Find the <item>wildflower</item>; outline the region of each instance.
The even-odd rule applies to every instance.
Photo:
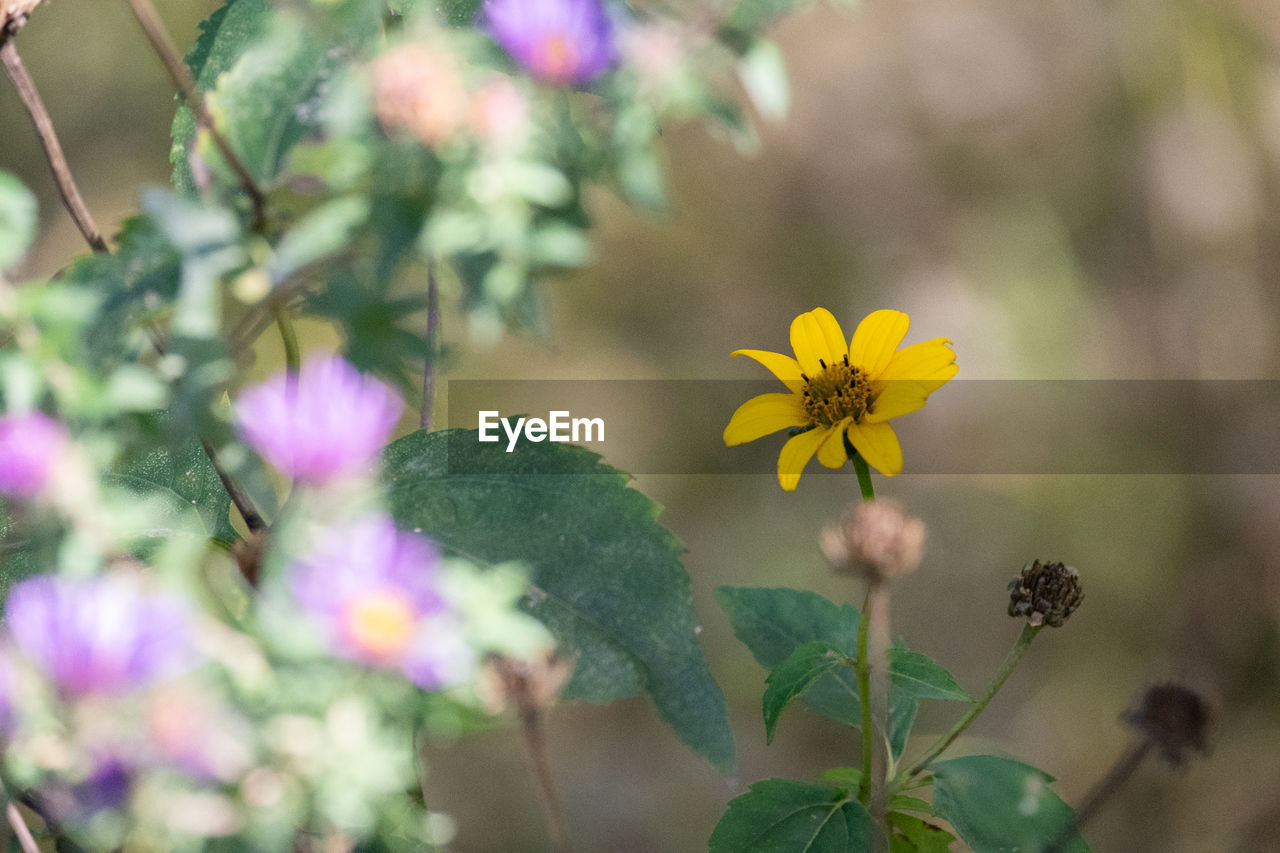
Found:
[[[899,311],[879,310],[863,319],[847,346],[838,320],[826,309],[817,308],[794,319],[789,333],[795,357],[759,350],[736,350],[732,355],[746,355],[762,363],[790,389],[790,393],[761,394],[739,407],[724,431],[724,442],[731,447],[786,428],[800,428],[783,446],[778,463],[778,477],[784,490],[794,490],[805,466],[813,455],[827,468],[838,468],[848,459],[845,438],[867,463],[889,477],[902,470],[902,449],[888,420],[923,408],[929,395],[956,374],[955,356],[948,338],[939,338],[897,350],[909,327],[909,316]]]
[[[843,516],[838,526],[824,528],[820,542],[824,554],[837,570],[865,577],[883,580],[911,573],[919,566],[924,551],[925,527],[921,520],[907,515],[898,502],[886,498],[853,505]]]
[[[26,499],[33,498],[42,491],[52,478],[55,469],[70,441],[67,431],[61,424],[38,412],[0,417],[0,494]]]
[[[322,626],[333,654],[376,667],[399,669],[414,683],[429,690],[462,680],[474,666],[474,653],[462,636],[460,623],[439,588],[440,553],[428,538],[399,530],[389,518],[373,514],[323,534],[315,548],[290,568],[290,587],[297,602]]]
[[[164,594],[146,592],[131,580],[109,576],[83,580],[39,576],[22,581],[11,589],[4,617],[15,646],[65,693],[77,696],[92,694],[115,694],[144,686],[188,668],[194,659],[188,633],[190,621],[188,609],[180,599]]]
[[[1189,751],[1204,753],[1207,749],[1207,732],[1214,716],[1208,702],[1193,690],[1175,683],[1153,685],[1145,691],[1137,708],[1126,712],[1122,718],[1134,728],[1152,745],[1158,749],[1162,758],[1171,765],[1178,766],[1185,762]]]
[[[537,78],[556,85],[580,85],[588,83],[604,73],[616,60],[617,48],[613,23],[600,0],[487,0],[483,8],[484,21],[495,40],[515,59]]]
[[[236,405],[236,419],[243,437],[259,454],[278,469],[303,480],[318,483],[367,468],[385,444],[402,412],[403,401],[392,389],[376,379],[363,375],[337,355],[311,358],[294,377],[285,372],[242,392]]]
[[[1047,625],[1060,628],[1065,621],[1079,606],[1083,599],[1083,591],[1077,570],[1060,562],[1042,563],[1038,560],[1023,569],[1019,576],[1011,581],[1008,586],[1010,593],[1009,615],[1015,617],[1026,617],[1032,626]]]
[[[467,96],[457,62],[452,55],[442,50],[434,50],[420,44],[409,44],[395,49],[378,59],[372,67],[375,106],[380,120],[388,130],[405,129],[413,133],[427,145],[438,146],[448,142],[461,127],[468,109]]]

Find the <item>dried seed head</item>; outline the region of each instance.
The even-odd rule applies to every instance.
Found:
[[[482,705],[489,714],[496,715],[503,712],[513,703],[522,713],[528,710],[545,711],[557,703],[560,691],[571,678],[574,661],[552,649],[547,649],[525,660],[499,655],[491,657],[481,672],[477,690]]]
[[[1083,592],[1077,569],[1059,562],[1042,563],[1038,560],[1023,569],[1020,575],[1009,583],[1010,601],[1008,612],[1011,617],[1026,617],[1032,626],[1047,625],[1060,628],[1066,619],[1078,608],[1083,599]]]
[[[1181,765],[1188,757],[1188,751],[1203,753],[1207,748],[1207,734],[1214,715],[1208,701],[1192,689],[1176,684],[1169,683],[1151,686],[1143,694],[1137,707],[1123,713],[1122,718],[1158,750],[1162,758],[1172,765]]]
[[[25,23],[28,16],[44,0],[0,0],[0,40],[5,35],[12,35],[17,33]]]
[[[822,550],[837,571],[850,573],[871,579],[884,580],[911,573],[918,567],[924,553],[925,525],[921,520],[907,515],[899,503],[886,499],[860,503],[846,511],[838,525],[824,529],[820,542]]]

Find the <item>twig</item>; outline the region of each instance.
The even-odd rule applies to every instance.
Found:
[[[559,853],[573,853],[567,824],[554,787],[542,724],[542,711],[525,675],[504,658],[499,657],[494,660],[496,671],[502,679],[509,695],[514,699],[519,717],[526,755],[537,781],[541,807],[547,826],[552,847]]]
[[[1045,853],[1061,853],[1071,841],[1078,837],[1081,829],[1100,809],[1116,795],[1146,758],[1152,747],[1151,740],[1142,740],[1136,742],[1121,756],[1104,777],[1089,794],[1085,803],[1075,814],[1075,818],[1052,843],[1045,848]]]
[[[265,223],[265,197],[249,171],[216,127],[203,99],[196,87],[196,82],[187,66],[179,56],[158,13],[150,0],[126,0],[152,47],[195,115],[198,124],[206,129],[222,156],[231,167],[251,201],[253,210],[253,230],[260,231]]]
[[[428,297],[427,312],[427,338],[428,352],[425,360],[420,413],[420,428],[430,431],[433,411],[435,387],[435,364],[439,351],[437,336],[439,316],[438,295],[438,286],[433,263],[428,262],[427,275]]]
[[[202,446],[214,469],[233,503],[242,516],[248,529],[253,533],[258,533],[266,530],[268,526],[262,516],[258,513],[251,500],[239,485],[219,463],[215,449],[208,441],[202,439]]]
[[[107,252],[108,248],[73,178],[49,114],[32,79],[26,69],[9,32],[5,31],[0,36],[0,55],[5,69],[34,125],[46,155],[63,203],[89,246],[96,252]]]
[[[21,813],[13,803],[9,802],[6,806],[6,815],[9,823],[16,835],[24,853],[39,853],[39,847],[24,818]]]

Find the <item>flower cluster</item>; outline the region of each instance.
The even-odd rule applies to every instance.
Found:
[[[617,40],[613,23],[600,0],[487,0],[482,9],[485,25],[498,43],[535,77],[554,85],[580,85],[589,83],[610,68],[617,59]]]
[[[51,480],[59,460],[69,445],[70,440],[65,428],[45,415],[37,412],[23,415],[11,415],[0,417],[0,494],[26,499],[34,498],[44,490]]]

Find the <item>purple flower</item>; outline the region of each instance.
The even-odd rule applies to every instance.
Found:
[[[188,633],[190,618],[185,602],[169,595],[146,592],[130,580],[111,576],[80,580],[38,575],[14,585],[7,600],[5,619],[15,646],[41,669],[64,693],[75,695],[118,693],[141,687],[188,668],[195,660]]]
[[[236,405],[236,418],[243,437],[260,455],[278,469],[305,481],[321,482],[368,467],[382,449],[400,416],[404,403],[394,391],[376,379],[363,375],[337,355],[310,358],[294,378],[285,372],[242,392]]]
[[[440,555],[434,543],[425,537],[401,531],[385,516],[371,515],[326,532],[310,553],[290,566],[289,583],[294,596],[303,609],[322,626],[334,655],[374,666],[399,669],[417,685],[431,690],[459,680],[473,667],[474,653],[461,635],[457,619],[438,589]]]
[[[39,412],[0,417],[0,493],[13,497],[30,499],[40,492],[47,483],[60,456],[69,443],[69,436],[62,425]]]
[[[607,70],[616,61],[617,49],[613,24],[600,0],[487,0],[484,5],[484,19],[488,29],[497,42],[535,77],[557,85],[580,85],[590,82]]]

